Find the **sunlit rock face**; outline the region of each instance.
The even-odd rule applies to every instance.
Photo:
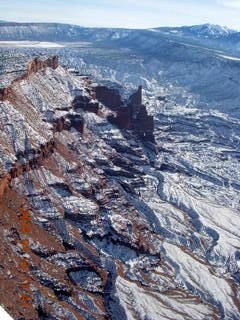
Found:
[[[186,173],[186,168],[173,161],[174,150],[182,146],[167,143],[166,117],[150,116],[143,102],[141,86],[128,100],[120,99],[116,91],[111,101],[111,90],[104,89],[104,94],[97,93],[96,85],[80,76],[76,77],[54,63],[35,69],[25,77],[11,84],[11,96],[0,102],[0,153],[1,164],[0,203],[1,216],[0,285],[0,302],[13,318],[40,319],[154,319],[191,320],[239,319],[239,234],[237,210],[204,198],[204,191],[196,193],[186,185],[194,182],[194,175],[187,175],[185,181],[180,180]],[[28,231],[23,229],[21,223],[23,209],[29,214]],[[22,305],[23,290],[29,298],[27,307]],[[179,133],[176,119],[172,124],[175,129],[172,134],[175,138]],[[217,179],[212,173],[205,180]],[[24,256],[27,260],[27,267],[22,262]],[[28,245],[23,245],[23,239],[28,239]],[[204,173],[198,170],[198,175],[202,177]],[[23,288],[19,284],[30,283]]]
[[[33,73],[35,73],[48,67],[54,69],[56,69],[58,66],[58,57],[56,56],[51,57],[53,58],[49,58],[44,61],[38,58],[36,58],[32,61],[29,62],[27,69],[27,75],[29,76]]]

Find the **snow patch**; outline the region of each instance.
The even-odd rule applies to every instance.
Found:
[[[65,46],[63,45],[58,43],[50,42],[29,41],[0,41],[0,47],[29,47],[46,48],[61,48]]]
[[[0,305],[0,319],[5,320],[13,320],[13,319]]]

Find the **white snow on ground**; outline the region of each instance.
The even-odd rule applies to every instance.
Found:
[[[232,255],[239,246],[240,233],[239,226],[239,217],[238,213],[233,210],[229,208],[212,203],[206,199],[194,197],[189,193],[182,189],[180,185],[173,182],[171,178],[166,178],[164,188],[164,193],[166,198],[169,202],[174,204],[181,208],[183,204],[190,211],[192,211],[199,216],[199,220],[206,226],[210,227],[218,233],[219,237],[217,244],[214,249],[216,253],[223,256],[228,257]]]
[[[0,319],[3,320],[13,320],[13,319],[0,305]]]
[[[187,300],[180,297],[178,299],[164,294],[158,293],[139,287],[136,283],[128,281],[118,276],[116,282],[117,293],[121,304],[127,314],[127,318],[130,320],[140,319],[139,320],[149,319],[154,320],[202,320],[204,319],[213,320],[212,310],[206,305],[197,304],[191,299]]]
[[[226,308],[227,312],[231,312],[236,315],[238,312],[232,298],[234,294],[228,282],[224,279],[220,278],[213,274],[212,270],[207,266],[203,263],[197,260],[192,256],[183,251],[182,249],[177,246],[167,243],[163,243],[169,257],[177,263],[180,269],[177,278],[180,282],[189,283],[195,288],[203,292],[206,292],[210,294],[210,296],[222,304]]]
[[[231,56],[223,55],[218,55],[221,57],[229,60],[240,61],[240,58]]]
[[[50,42],[29,41],[0,41],[0,47],[31,47],[48,48],[53,48],[64,47],[64,45],[58,43]]]
[[[159,31],[159,30],[152,28],[147,30],[158,33]]]

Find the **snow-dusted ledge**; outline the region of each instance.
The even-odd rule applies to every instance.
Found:
[[[0,319],[3,320],[15,320],[3,309],[0,305]]]

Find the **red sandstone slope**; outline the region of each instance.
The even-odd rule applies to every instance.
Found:
[[[2,108],[12,107],[20,117],[25,117],[21,127],[16,128],[16,135],[9,138],[5,145],[8,150],[8,158],[2,164],[1,195],[2,237],[2,269],[1,281],[2,294],[0,300],[6,309],[16,318],[37,319],[41,317],[52,317],[56,316],[62,319],[69,319],[68,314],[74,316],[78,319],[84,319],[85,309],[87,313],[95,315],[97,319],[106,318],[107,313],[104,296],[99,295],[100,292],[104,293],[108,274],[100,264],[99,255],[94,247],[86,243],[81,234],[81,230],[69,224],[71,239],[76,239],[77,243],[85,248],[85,253],[78,250],[66,240],[59,238],[59,231],[55,225],[44,227],[40,225],[45,219],[37,217],[39,213],[29,201],[24,189],[27,182],[43,189],[45,182],[39,181],[39,175],[46,169],[60,177],[66,174],[63,170],[58,168],[59,163],[54,157],[61,157],[65,163],[76,161],[72,172],[80,177],[83,172],[83,166],[76,155],[64,145],[59,138],[60,132],[72,130],[86,135],[86,142],[90,133],[84,131],[84,121],[81,114],[76,114],[75,110],[80,108],[101,115],[105,109],[96,101],[91,101],[91,95],[95,94],[89,87],[88,83],[77,80],[82,94],[72,98],[71,90],[62,93],[64,97],[56,102],[51,92],[51,88],[46,88],[44,81],[48,76],[49,68],[55,70],[57,66],[57,59],[55,58],[44,61],[36,59],[29,63],[28,70],[24,75],[13,81],[9,87],[2,90]],[[77,298],[81,291],[69,274],[79,269],[87,270],[96,276],[96,281],[100,283],[88,291],[90,295],[89,299],[95,304],[94,310],[89,309]],[[24,90],[28,86],[32,86],[33,91],[50,104],[52,113],[50,117],[41,110]],[[93,207],[93,217],[98,214],[98,208],[87,199],[91,197],[92,185],[89,190],[78,190],[79,196],[82,192],[86,197],[81,196],[84,207],[88,204]],[[69,213],[69,218],[78,221],[86,217],[87,221],[92,219],[88,210],[82,217],[76,210],[76,213]],[[29,213],[29,232],[25,230],[21,218],[22,209]],[[70,75],[61,69],[60,74],[65,81],[64,76],[72,80]],[[62,188],[71,193],[71,185],[62,183]],[[59,204],[59,214],[63,217],[68,215]],[[71,303],[64,302],[60,295],[71,298]],[[84,167],[85,175],[92,170],[86,163]],[[40,76],[40,82],[41,91],[34,87]],[[4,294],[8,291],[11,296],[10,301]],[[13,119],[8,118],[14,123],[16,115],[13,114]],[[10,139],[16,139],[13,144],[9,144]],[[43,216],[47,214],[43,205]],[[46,113],[50,112],[50,108],[46,108]],[[43,193],[40,197],[45,201]],[[67,101],[63,98],[68,94]],[[55,264],[59,260],[64,262]],[[64,105],[60,104],[64,99]],[[79,308],[83,310],[78,313]]]
[[[83,77],[76,78],[59,66],[55,57],[45,62],[35,60],[29,64],[27,74],[12,83],[2,96],[0,125],[2,129],[0,136],[1,154],[1,225],[0,234],[2,240],[0,278],[1,289],[0,302],[15,319],[144,319],[146,312],[153,312],[152,319],[220,319],[219,311],[215,306],[176,282],[174,265],[164,257],[164,235],[157,231],[144,213],[151,215],[150,209],[145,205],[140,195],[145,186],[148,171],[154,164],[155,151],[153,131],[153,120],[142,103],[141,88],[125,102],[108,90],[98,89]],[[237,309],[237,302],[232,300],[232,307]],[[232,294],[236,288],[232,283]],[[11,299],[6,298],[7,291]]]

